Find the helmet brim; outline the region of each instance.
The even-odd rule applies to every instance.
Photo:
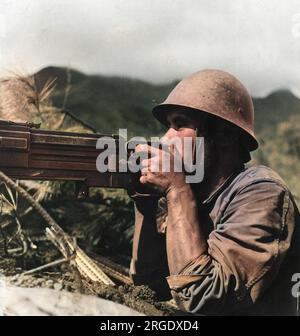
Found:
[[[183,105],[175,104],[167,104],[163,103],[158,105],[157,105],[152,109],[152,113],[153,115],[159,122],[168,127],[167,116],[169,111],[174,110],[174,109],[179,107],[192,110],[196,110],[200,113],[200,110],[196,109],[191,108]],[[213,112],[201,110],[204,113],[207,113],[214,116],[214,117],[219,118],[225,120],[238,127],[243,131],[244,131],[244,142],[249,152],[256,150],[259,146],[259,144],[257,140],[254,135],[247,130],[233,123],[231,120],[223,118],[224,117],[214,114]]]

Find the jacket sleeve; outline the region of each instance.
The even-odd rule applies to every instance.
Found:
[[[289,193],[285,188],[276,183],[268,181],[261,181],[243,187],[228,203],[227,207],[215,229],[209,236],[208,243],[208,252],[191,261],[178,275],[169,276],[167,280],[174,298],[180,308],[191,313],[212,314],[228,313],[234,308],[246,307],[254,303],[273,280],[288,249],[289,249],[294,228],[293,213],[293,207]]]

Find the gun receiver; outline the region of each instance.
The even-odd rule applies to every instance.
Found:
[[[0,170],[13,179],[42,180],[65,181],[76,181],[78,187],[77,192],[79,196],[87,196],[89,187],[130,188],[137,179],[136,174],[119,172],[109,172],[101,173],[96,170],[96,160],[98,156],[103,150],[96,149],[96,144],[98,139],[108,135],[98,134],[87,134],[55,131],[41,130],[33,128],[34,125],[20,124],[7,121],[0,121]],[[117,156],[119,152],[118,143],[119,136],[109,136],[112,140],[116,142]]]

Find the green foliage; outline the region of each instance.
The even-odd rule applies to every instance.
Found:
[[[281,122],[276,125],[272,132],[267,127],[264,133],[265,134],[264,141],[261,141],[261,147],[256,153],[254,160],[254,163],[259,163],[267,165],[275,169],[286,181],[298,202],[300,201],[300,181],[299,177],[300,159],[300,115],[292,115],[285,121]]]
[[[87,199],[83,200],[79,200],[75,198],[73,193],[70,189],[70,193],[58,196],[50,201],[44,202],[45,207],[62,226],[64,229],[78,239],[78,243],[83,245],[86,250],[112,256],[117,255],[130,255],[134,216],[133,211],[133,205],[125,191],[121,190],[102,189],[92,190],[91,196]]]
[[[164,100],[176,83],[161,85],[150,84],[139,80],[118,77],[88,76],[76,71],[60,68],[50,67],[42,70],[35,76],[41,88],[49,78],[56,78],[56,87],[52,95],[52,103],[57,109],[64,107],[72,111],[75,116],[96,128],[98,132],[110,134],[117,132],[119,128],[127,128],[130,136],[153,136],[163,134],[164,128],[152,116],[151,110],[154,105]],[[110,256],[122,254],[130,257],[134,218],[133,205],[124,191],[100,190],[93,191],[91,196],[88,200],[80,201],[74,198],[72,183],[49,183],[41,184],[29,184],[27,187],[63,227],[66,231],[77,237],[79,243],[83,245],[88,250]],[[260,142],[260,149],[254,153],[252,164],[266,164],[281,174],[299,201],[300,197],[300,181],[299,177],[300,157],[300,100],[288,91],[281,90],[273,93],[265,98],[254,99],[256,114],[256,129],[258,138]],[[44,226],[37,214],[25,208],[18,210],[19,222],[12,220],[11,234],[15,234],[21,223],[26,238],[38,236],[43,233]],[[62,124],[60,112],[51,110],[49,116],[59,123],[61,128],[69,130],[79,126],[70,119],[65,118]],[[8,204],[3,219],[10,221],[16,211],[14,207]],[[45,257],[45,245],[36,242],[37,250],[34,254],[36,259],[38,255]]]
[[[71,71],[70,89],[66,107],[82,120],[94,126],[100,132],[109,134],[118,132],[119,128],[127,128],[130,135],[146,136],[162,134],[163,128],[152,116],[151,110],[154,105],[162,101],[175,84],[165,85],[154,85],[138,80],[119,77],[87,76],[75,71]],[[54,106],[58,107],[62,106],[65,96],[66,74],[66,70],[59,68],[45,68],[39,72],[36,77],[42,87],[45,80],[51,77],[56,77],[56,89],[52,97]]]
[[[264,98],[254,98],[255,114],[255,127],[257,132],[259,136],[264,135],[268,132],[271,137],[274,133],[278,124],[285,121],[291,116],[296,115],[300,116],[300,100],[289,91],[285,90],[280,90],[275,92]]]
[[[116,133],[120,127],[129,129],[129,135],[148,136],[162,135],[164,128],[153,117],[151,111],[154,105],[164,100],[174,86],[176,82],[164,85],[155,85],[138,80],[120,77],[88,76],[73,70],[61,68],[49,67],[40,71],[36,77],[42,85],[49,77],[56,78],[57,86],[53,96],[53,102],[56,107],[61,106],[65,100],[65,88],[70,86],[69,94],[66,107],[72,111],[76,116],[92,125],[101,133]],[[257,136],[261,145],[260,149],[254,154],[253,164],[265,164],[279,172],[288,183],[293,193],[300,198],[300,186],[297,178],[299,166],[299,136],[300,100],[289,91],[280,89],[264,98],[254,98],[255,114],[255,125]]]
[[[42,70],[36,76],[42,84],[51,77],[56,78],[57,86],[53,98],[54,105],[58,107],[63,104],[66,87],[71,86],[67,102],[67,106],[76,116],[94,126],[101,133],[116,133],[119,128],[127,128],[130,136],[134,135],[143,136],[154,136],[163,134],[164,127],[154,120],[151,110],[154,105],[164,100],[176,82],[164,85],[155,85],[138,80],[119,77],[89,76],[73,70],[61,68],[50,67]],[[261,145],[260,149],[254,154],[253,164],[265,164],[279,172],[288,183],[293,193],[300,197],[300,186],[297,178],[299,166],[299,134],[300,100],[289,91],[280,89],[264,98],[254,98],[255,114],[256,121],[255,126],[257,135]]]

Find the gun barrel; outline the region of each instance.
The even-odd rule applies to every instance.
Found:
[[[100,187],[127,188],[132,182],[134,178],[133,174],[117,172],[98,173],[96,166],[96,160],[102,150],[96,148],[97,140],[102,137],[109,137],[115,142],[115,146],[118,156],[119,150],[119,137],[114,135],[94,134],[88,134],[43,130],[35,129],[25,124],[10,123],[0,122],[0,168],[4,173],[12,178],[19,179],[69,181],[74,181],[83,182],[88,187]]]

